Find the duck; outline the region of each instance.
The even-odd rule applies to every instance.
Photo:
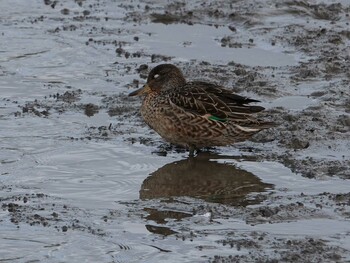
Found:
[[[155,131],[166,141],[178,146],[184,147],[189,150],[189,156],[194,156],[194,152],[206,147],[226,146],[249,139],[255,134],[263,130],[274,126],[274,122],[263,121],[257,118],[255,114],[264,110],[264,107],[250,104],[260,102],[260,101],[235,94],[232,90],[214,83],[203,81],[187,81],[182,72],[178,67],[172,64],[161,64],[156,66],[149,72],[146,84],[142,87],[130,93],[129,96],[144,96],[140,111],[143,119],[148,126]]]

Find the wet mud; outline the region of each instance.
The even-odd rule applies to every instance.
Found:
[[[146,262],[348,262],[350,258],[350,196],[349,192],[350,166],[350,4],[346,1],[325,2],[315,1],[217,1],[169,2],[142,0],[130,2],[52,0],[36,1],[29,7],[25,1],[0,2],[0,91],[0,207],[0,261],[13,262],[45,261]],[[187,78],[214,82],[225,86],[242,95],[258,99],[266,110],[258,117],[278,123],[277,127],[261,132],[248,141],[227,147],[205,149],[192,159],[186,150],[166,143],[142,121],[139,111],[141,100],[126,95],[144,84],[151,68],[163,62],[177,64]]]

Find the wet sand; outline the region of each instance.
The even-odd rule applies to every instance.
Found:
[[[218,262],[346,262],[350,260],[349,186],[350,168],[350,70],[350,4],[346,1],[324,3],[317,1],[236,1],[200,1],[188,3],[137,0],[132,2],[52,0],[26,2],[18,0],[0,2],[0,148],[0,227],[0,261],[17,262],[39,261],[60,262]],[[249,141],[226,147],[207,149],[191,160],[186,151],[166,143],[143,123],[139,113],[140,99],[127,97],[128,93],[144,84],[149,70],[163,62],[177,64],[188,79],[208,80],[225,86],[242,95],[258,99],[266,109],[260,117],[279,123],[278,127],[259,133]]]

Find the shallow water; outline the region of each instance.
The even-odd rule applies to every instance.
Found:
[[[283,107],[287,109],[294,110],[306,109],[307,108],[317,103],[317,101],[310,98],[306,96],[285,96],[285,97],[277,99],[268,104],[263,105],[270,108],[277,107]]]
[[[202,60],[222,64],[232,61],[251,66],[265,66],[280,67],[296,65],[300,54],[290,54],[280,47],[273,48],[262,40],[254,47],[220,48],[220,39],[230,34],[229,28],[203,25],[169,25],[150,23],[137,26],[118,20],[126,11],[105,1],[97,15],[103,17],[106,11],[113,19],[103,23],[98,20],[78,22],[76,30],[51,33],[57,27],[68,26],[75,20],[61,21],[62,15],[58,10],[70,7],[71,13],[84,11],[72,1],[61,1],[55,10],[41,1],[31,1],[30,7],[24,0],[0,2],[0,92],[0,179],[1,199],[4,204],[10,202],[23,206],[21,212],[13,213],[4,206],[0,213],[0,261],[17,262],[39,261],[62,262],[178,262],[206,261],[216,255],[244,254],[248,251],[225,246],[217,242],[234,233],[244,238],[251,232],[263,233],[270,238],[322,238],[345,249],[350,249],[350,226],[348,220],[332,215],[332,208],[326,208],[323,216],[296,218],[271,224],[250,224],[248,220],[237,215],[242,207],[252,208],[267,205],[266,196],[281,197],[280,203],[285,205],[295,200],[296,195],[304,194],[315,195],[322,193],[347,193],[349,188],[340,178],[328,178],[323,181],[304,178],[277,162],[259,162],[252,155],[244,156],[237,147],[222,148],[220,153],[204,153],[190,160],[185,153],[170,152],[166,157],[152,154],[156,147],[129,142],[126,135],[103,139],[88,139],[86,128],[121,124],[116,118],[109,116],[103,107],[93,117],[88,117],[78,108],[72,108],[68,102],[66,112],[54,111],[60,102],[49,95],[80,89],[80,103],[92,103],[103,106],[101,100],[108,95],[126,93],[131,81],[140,77],[136,72],[129,73],[123,63],[145,63],[149,61],[115,56],[115,48],[108,43],[114,40],[131,42],[134,36],[141,34],[140,41],[127,47],[129,51],[138,50],[176,57],[174,61]],[[302,96],[289,96],[272,102],[271,107],[283,106],[291,110],[313,105],[313,100]],[[20,105],[34,104],[36,100],[45,100],[52,113],[48,117],[22,114]],[[227,206],[231,213],[221,218],[212,218],[214,211],[200,212],[206,208],[217,204],[219,208]],[[92,37],[106,40],[107,44],[98,46],[85,44]],[[50,225],[44,226],[37,222],[38,215],[43,216]],[[141,128],[135,133],[143,136],[148,132],[147,128]],[[33,21],[43,15],[44,23]],[[129,29],[117,35],[117,29]],[[102,26],[109,30],[93,31]],[[29,202],[23,202],[23,196],[28,196]],[[19,223],[10,222],[15,216]],[[180,31],[183,38],[176,37]]]
[[[233,62],[251,66],[285,66],[297,64],[296,56],[283,53],[283,51],[276,48],[272,50],[268,47],[267,43],[261,42],[254,47],[226,48],[219,48],[221,38],[232,34],[228,27],[222,26],[218,27],[203,25],[195,25],[173,24],[169,25],[161,24],[149,24],[140,26],[140,30],[146,33],[145,39],[142,42],[141,48],[145,48],[147,52],[158,53],[169,56],[173,56],[179,60],[189,60],[193,59],[214,62],[222,64],[223,63]]]
[[[171,154],[167,158],[149,154],[149,149],[140,145],[127,145],[117,139],[113,141],[71,141],[63,137],[67,132],[79,132],[78,126],[83,129],[84,122],[69,125],[62,119],[50,120],[35,118],[17,119],[17,124],[27,128],[25,132],[6,132],[2,127],[2,150],[6,152],[6,158],[2,157],[1,181],[2,185],[11,185],[11,191],[1,193],[2,197],[32,193],[44,193],[50,196],[39,203],[45,208],[44,215],[49,216],[51,203],[55,203],[58,212],[60,205],[66,204],[73,209],[68,211],[62,223],[67,224],[78,219],[80,224],[102,229],[103,236],[70,229],[63,233],[47,227],[19,224],[19,228],[8,222],[8,213],[2,210],[1,253],[2,260],[45,260],[77,262],[82,258],[88,261],[107,261],[128,262],[132,261],[149,262],[154,260],[172,262],[197,260],[203,256],[228,255],[232,253],[232,248],[219,246],[212,242],[231,231],[243,234],[251,231],[266,232],[273,236],[295,238],[304,236],[313,237],[328,236],[328,240],[344,247],[349,247],[348,234],[350,230],[348,222],[332,218],[305,220],[286,223],[251,226],[241,219],[229,218],[215,219],[216,224],[208,224],[210,216],[205,214],[193,216],[190,211],[171,209],[164,215],[154,214],[158,209],[129,212],[130,203],[153,199],[156,205],[158,198],[190,196],[208,201],[238,206],[244,205],[257,205],[263,201],[255,198],[257,192],[266,191],[279,195],[290,196],[294,194],[317,194],[326,191],[331,193],[346,192],[349,188],[341,179],[332,179],[321,181],[306,179],[293,173],[281,164],[270,162],[257,162],[227,153],[222,155],[210,154],[199,155],[197,159],[191,160],[180,154]],[[172,237],[171,233],[179,233],[183,219],[183,226],[189,227],[195,232],[205,231],[208,235],[199,239],[184,241]],[[100,219],[112,211],[116,214],[105,222]],[[174,223],[166,228],[158,216]],[[187,203],[195,206],[196,199],[186,199]],[[150,213],[146,220],[140,215]],[[326,232],[319,233],[319,229],[329,229]],[[39,125],[43,120],[46,125]],[[160,236],[168,236],[165,240]]]

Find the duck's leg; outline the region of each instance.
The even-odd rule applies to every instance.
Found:
[[[194,148],[194,146],[190,146],[189,149],[189,157],[194,157],[195,146]]]

